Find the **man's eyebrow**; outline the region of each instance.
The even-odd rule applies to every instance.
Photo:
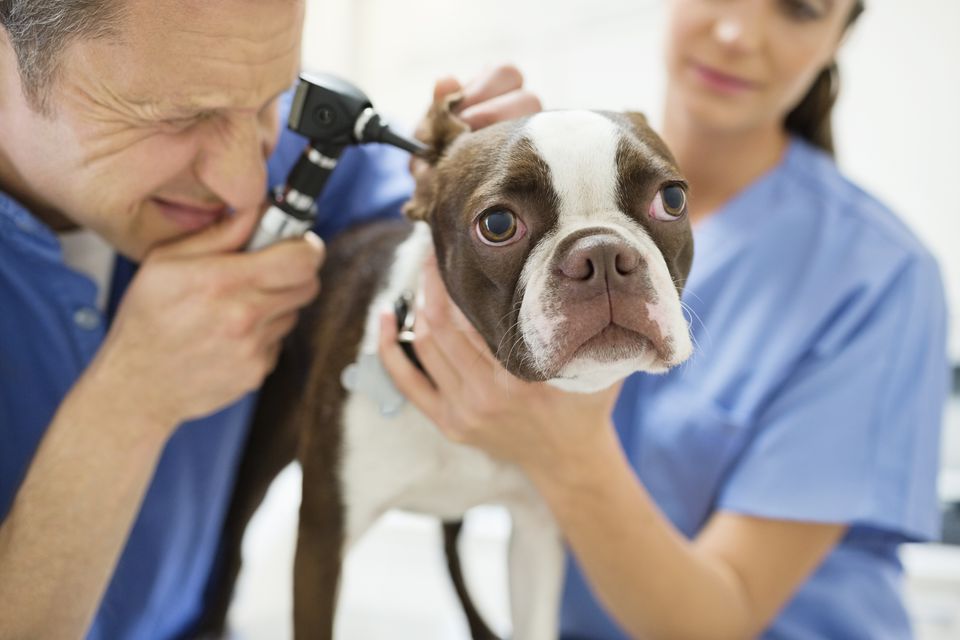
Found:
[[[164,101],[167,103],[148,103],[152,111],[166,119],[181,119],[211,115],[221,111],[230,110],[230,107],[214,106],[208,103],[196,102],[190,102],[188,98],[187,103],[174,104]],[[273,102],[289,91],[294,84],[288,86],[283,88],[274,94],[262,105],[255,109],[259,110]]]

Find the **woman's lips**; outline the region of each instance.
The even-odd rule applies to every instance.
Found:
[[[152,202],[158,207],[163,215],[182,229],[188,231],[192,231],[204,228],[213,224],[225,213],[226,207],[222,206],[214,207],[207,207],[167,200],[160,198],[153,198]]]
[[[713,68],[699,63],[693,62],[691,65],[694,72],[698,79],[709,88],[715,91],[726,94],[737,94],[756,89],[759,85],[756,83],[736,76],[725,73]]]

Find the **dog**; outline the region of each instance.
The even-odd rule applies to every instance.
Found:
[[[361,389],[347,390],[340,374],[365,360],[376,362],[379,309],[406,300],[418,289],[423,258],[432,247],[449,294],[508,372],[524,380],[545,382],[576,393],[605,389],[635,371],[661,373],[685,361],[693,350],[679,298],[692,261],[693,243],[687,212],[687,188],[670,152],[640,114],[582,111],[551,111],[473,131],[454,115],[455,98],[436,102],[426,119],[430,169],[418,177],[415,193],[405,207],[406,219],[369,223],[347,232],[331,242],[321,276],[325,292],[304,313],[263,388],[224,531],[222,573],[210,598],[204,631],[221,633],[239,567],[241,535],[275,475],[295,457],[303,468],[303,491],[294,574],[294,630],[297,638],[332,638],[341,561],[349,549],[386,510],[394,508],[435,515],[444,522],[450,570],[474,638],[494,637],[473,608],[463,582],[455,547],[461,518],[472,506],[495,503],[505,505],[512,518],[509,576],[514,639],[524,640],[556,639],[564,563],[561,535],[546,505],[518,468],[447,440],[412,404],[392,408],[397,415],[384,417],[382,404]]]

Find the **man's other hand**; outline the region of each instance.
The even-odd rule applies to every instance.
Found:
[[[318,272],[324,258],[324,243],[311,232],[304,239],[288,240],[254,253],[240,253],[260,217],[254,211],[240,212],[197,234],[157,247],[148,254],[125,296],[104,345],[84,377],[111,391],[111,400],[172,430],[181,422],[210,414],[258,387],[276,363],[282,340],[296,324],[299,309],[315,298],[320,288]]]

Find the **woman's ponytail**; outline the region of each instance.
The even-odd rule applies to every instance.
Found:
[[[832,112],[838,96],[840,87],[840,76],[836,61],[832,61],[830,65],[822,70],[805,96],[800,102],[786,117],[785,128],[791,133],[798,136],[829,153],[834,155],[834,144],[832,126]],[[862,0],[857,0],[845,28],[850,27],[864,11],[864,4]]]

